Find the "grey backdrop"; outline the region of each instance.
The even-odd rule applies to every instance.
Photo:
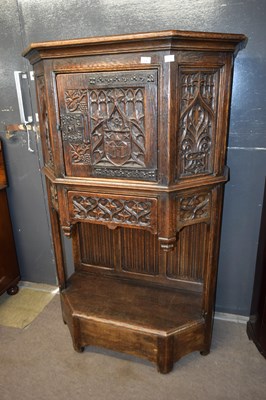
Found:
[[[4,147],[8,168],[10,186],[8,191],[18,255],[23,280],[51,283],[56,283],[54,259],[51,244],[45,196],[43,186],[43,179],[40,173],[41,159],[39,140],[35,133],[31,132],[32,145],[36,153],[28,153],[25,133],[16,133],[11,137],[6,133],[5,125],[19,122],[19,116],[13,74],[13,70],[27,70],[31,67],[20,56],[22,49],[31,42],[75,38],[80,37],[172,29],[215,31],[246,34],[249,39],[247,47],[239,54],[235,64],[229,140],[228,145],[228,164],[231,170],[231,181],[226,185],[216,305],[217,311],[248,315],[251,301],[266,163],[266,145],[265,134],[266,122],[265,99],[266,79],[266,51],[265,40],[266,2],[262,0],[235,1],[231,0],[135,0],[131,1],[127,0],[1,0],[0,31],[1,35],[0,114],[0,136],[4,141]],[[32,105],[35,110],[34,90],[31,86]],[[66,244],[67,259],[70,260],[70,245]]]

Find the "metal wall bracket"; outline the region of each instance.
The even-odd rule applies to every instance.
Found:
[[[27,138],[28,150],[29,152],[33,152],[35,151],[31,148],[30,137],[30,131],[32,128],[30,124],[33,122],[33,116],[31,115],[27,115],[27,119],[26,117],[22,91],[23,82],[24,80],[26,84],[26,90],[28,98],[28,104],[29,102],[29,93],[30,93],[29,89],[28,76],[26,72],[18,71],[14,71],[14,75],[17,94],[19,108],[20,118],[21,122],[25,129],[21,129],[21,125],[17,125],[18,129],[14,129],[17,130],[24,130],[27,132]],[[35,72],[31,71],[30,76],[30,80],[34,80],[34,73]],[[30,105],[28,108],[30,109]]]

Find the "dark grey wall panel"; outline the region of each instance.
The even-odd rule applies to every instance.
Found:
[[[155,30],[176,29],[245,33],[249,38],[247,48],[238,55],[235,66],[230,125],[228,163],[231,169],[231,181],[226,185],[223,222],[220,264],[217,293],[217,310],[248,315],[253,283],[260,215],[261,209],[259,205],[261,201],[266,167],[266,121],[266,101],[265,96],[266,76],[266,57],[265,38],[266,2],[253,0],[238,2],[231,0],[204,0],[200,1],[184,0],[135,0],[131,1],[125,0],[56,0],[18,0],[24,44],[36,41],[51,40]],[[53,266],[42,276],[45,281],[51,280]],[[12,34],[10,41],[14,43],[19,39],[19,29]],[[12,57],[22,62],[17,50],[12,50]],[[69,244],[65,253],[69,254]],[[6,22],[7,28],[12,20]],[[12,107],[17,107],[11,100]]]
[[[0,39],[1,54],[0,63],[0,85],[1,89],[0,104],[0,136],[3,141],[5,158],[7,166],[7,172],[9,183],[8,196],[13,228],[21,275],[23,280],[52,283],[56,282],[54,259],[49,231],[46,207],[43,195],[42,179],[40,173],[39,156],[35,133],[30,132],[32,146],[35,153],[27,152],[27,134],[19,132],[7,133],[5,127],[9,124],[20,123],[14,77],[14,70],[25,70],[26,64],[21,55],[23,40],[16,0],[1,0],[0,25],[1,32]]]
[[[0,26],[1,32],[0,39],[1,56],[0,59],[0,86],[1,90],[0,101],[0,131],[3,132],[5,125],[19,120],[19,116],[17,104],[17,100],[14,79],[14,70],[23,70],[25,62],[20,56],[22,45],[19,20],[19,16],[17,8],[16,0],[1,0]]]
[[[235,73],[233,87],[231,110],[231,120],[230,127],[229,146],[252,147],[265,147],[265,130],[266,124],[265,101],[265,91],[263,90],[266,80],[266,70],[265,66],[266,60],[266,55],[265,44],[260,50],[260,56],[253,59],[251,55],[248,57],[251,44],[249,41],[247,48],[244,52],[240,53],[235,63]],[[258,46],[254,42],[253,45]]]
[[[216,305],[217,310],[224,312],[246,315],[249,311],[253,287],[254,271],[256,259],[261,210],[263,196],[266,161],[266,149],[258,151],[246,149],[228,149],[228,164],[231,170],[230,181],[226,186],[225,194],[220,255],[220,259]]]

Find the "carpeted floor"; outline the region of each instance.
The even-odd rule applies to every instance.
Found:
[[[29,400],[63,400],[67,399],[78,400],[125,400],[228,400],[264,400],[266,396],[266,361],[258,352],[253,343],[248,340],[245,331],[246,325],[215,320],[212,352],[206,357],[202,357],[196,352],[185,357],[175,365],[173,372],[167,375],[160,375],[152,364],[129,356],[91,347],[80,355],[73,350],[70,335],[61,318],[59,297],[57,294],[40,315],[26,329],[0,327],[0,400],[18,399]]]

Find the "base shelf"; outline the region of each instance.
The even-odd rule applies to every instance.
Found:
[[[175,290],[170,288],[139,285],[135,282],[113,278],[79,273],[75,273],[69,280],[66,288],[61,294],[63,317],[69,328],[72,336],[74,348],[80,352],[85,346],[92,345],[99,346],[145,358],[156,363],[159,371],[163,373],[169,372],[173,368],[173,363],[187,353],[194,351],[208,352],[209,348],[205,344],[205,320],[202,316],[202,293]]]

